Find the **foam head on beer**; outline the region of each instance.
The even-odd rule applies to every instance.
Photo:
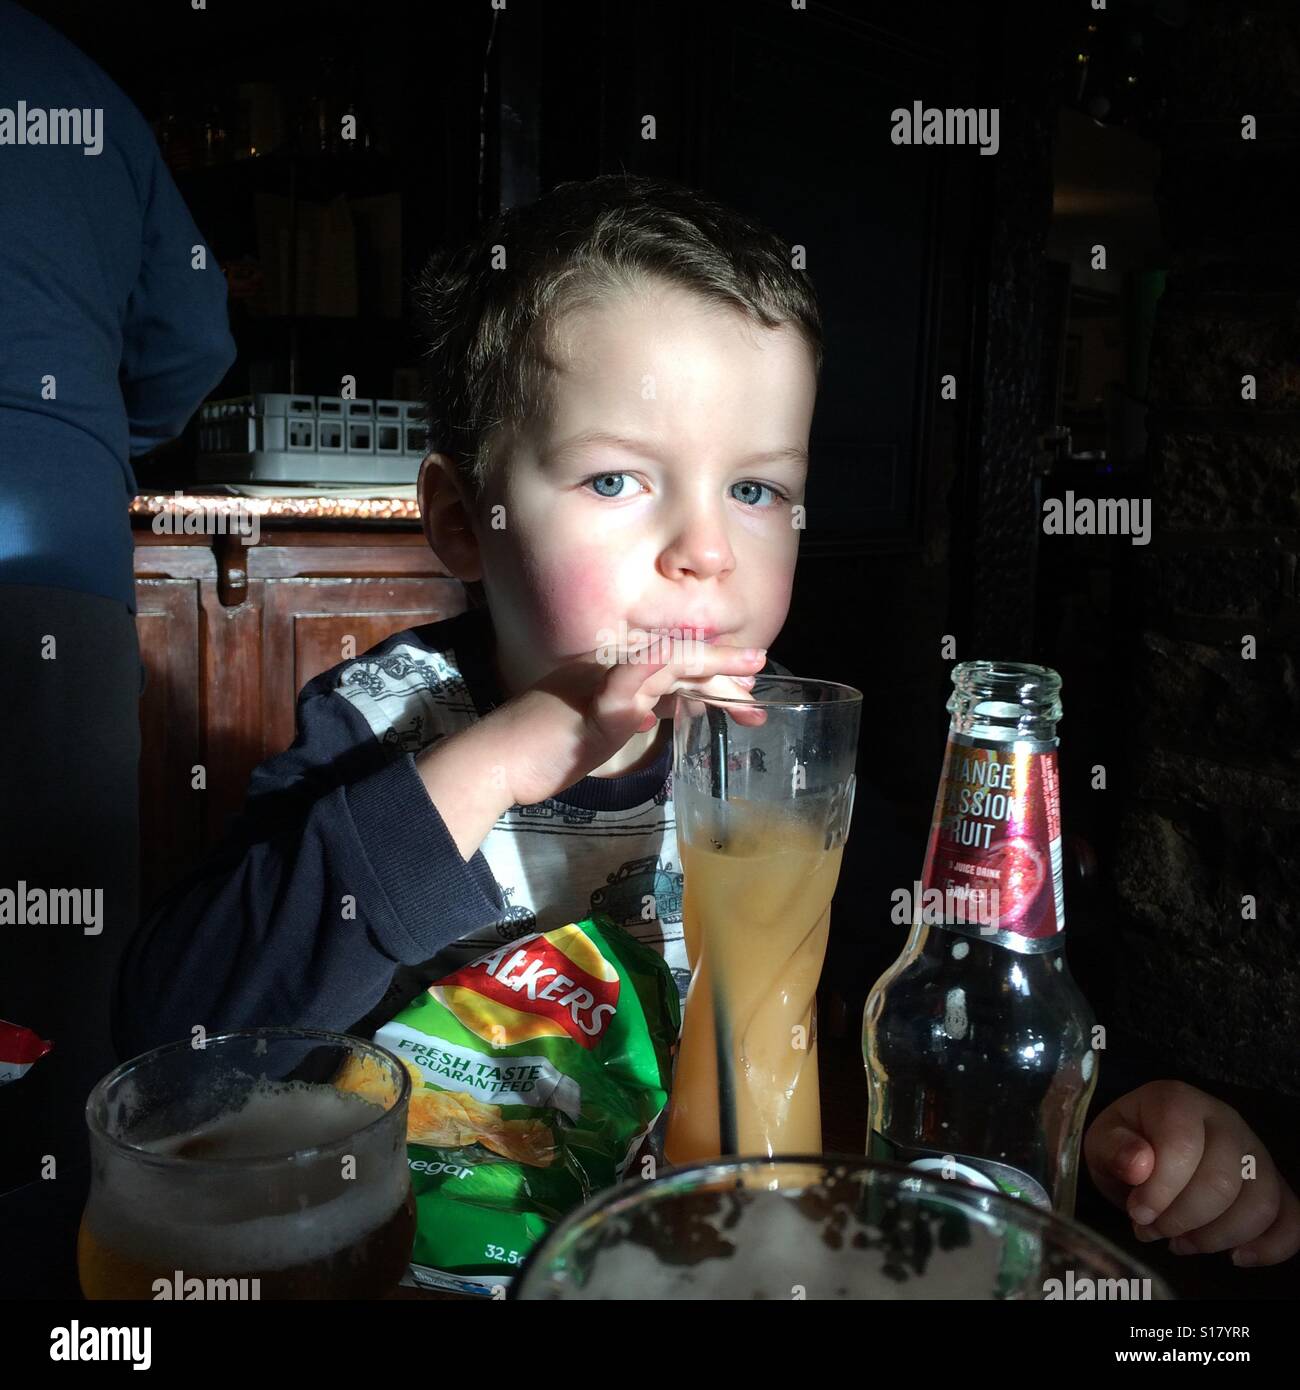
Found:
[[[501,686],[511,696],[601,645],[599,634],[670,629],[735,646],[767,648],[785,623],[796,562],[811,422],[822,353],[820,317],[811,283],[780,238],[691,190],[649,179],[615,175],[557,188],[533,204],[510,210],[469,248],[430,263],[417,290],[428,348],[427,387],[431,450],[421,474],[421,511],[432,548],[491,610]],[[639,765],[657,741],[654,729],[634,737],[597,775],[612,775]]]
[[[177,1269],[188,1277],[259,1277],[263,1296],[338,1296],[374,1265],[404,1267],[413,1220],[404,1154],[394,1154],[394,1133],[373,1126],[384,1109],[329,1085],[261,1081],[238,1104],[166,1136],[130,1142],[133,1152],[104,1149],[97,1156],[96,1186],[81,1234],[81,1277],[89,1296],[145,1296],[154,1278],[170,1279]],[[162,1163],[151,1163],[140,1154],[156,1154]]]

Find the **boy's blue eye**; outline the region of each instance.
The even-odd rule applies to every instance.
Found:
[[[757,489],[761,492],[766,492],[772,495],[773,501],[768,505],[775,505],[777,502],[787,500],[786,496],[777,489],[769,485],[754,481],[747,481],[735,485],[736,488]],[[739,500],[749,500],[743,498]]]
[[[608,473],[601,475],[595,475],[585,480],[584,486],[593,486],[598,496],[613,498],[623,495],[622,481],[632,475]],[[734,485],[733,489],[757,489],[760,496],[765,492],[771,494],[772,501],[766,505],[774,505],[778,502],[788,500],[787,495],[770,485],[754,481],[747,481]],[[748,502],[754,496],[752,494],[737,499]],[[603,490],[606,484],[616,484],[611,490]],[[754,497],[752,505],[756,504],[758,499]]]
[[[608,497],[616,497],[622,494],[621,480],[631,475],[623,474],[616,474],[597,475],[587,480],[588,483],[597,485],[597,495]],[[619,483],[619,487],[613,491],[607,492],[601,491],[599,485],[610,482]]]

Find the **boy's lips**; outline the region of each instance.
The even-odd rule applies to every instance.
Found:
[[[721,634],[722,630],[703,624],[696,624],[683,621],[674,621],[669,623],[645,625],[644,630],[651,632],[666,633],[676,629],[684,638],[691,637],[702,642],[712,642]]]

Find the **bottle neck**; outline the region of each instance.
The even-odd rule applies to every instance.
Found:
[[[1061,678],[1049,668],[1025,663],[974,661],[959,664],[952,672],[954,691],[946,707],[952,715],[952,731],[983,739],[1010,742],[1020,739],[1054,743],[1057,723],[1063,713],[1060,700]]]

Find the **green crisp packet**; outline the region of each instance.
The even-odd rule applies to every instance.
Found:
[[[602,914],[549,932],[526,934],[436,982],[375,1034],[374,1040],[402,1059],[414,1081],[408,1120],[408,1160],[418,1213],[411,1273],[417,1283],[484,1293],[509,1284],[528,1253],[557,1220],[596,1192],[619,1181],[667,1101],[680,1018],[677,989],[663,959]]]

